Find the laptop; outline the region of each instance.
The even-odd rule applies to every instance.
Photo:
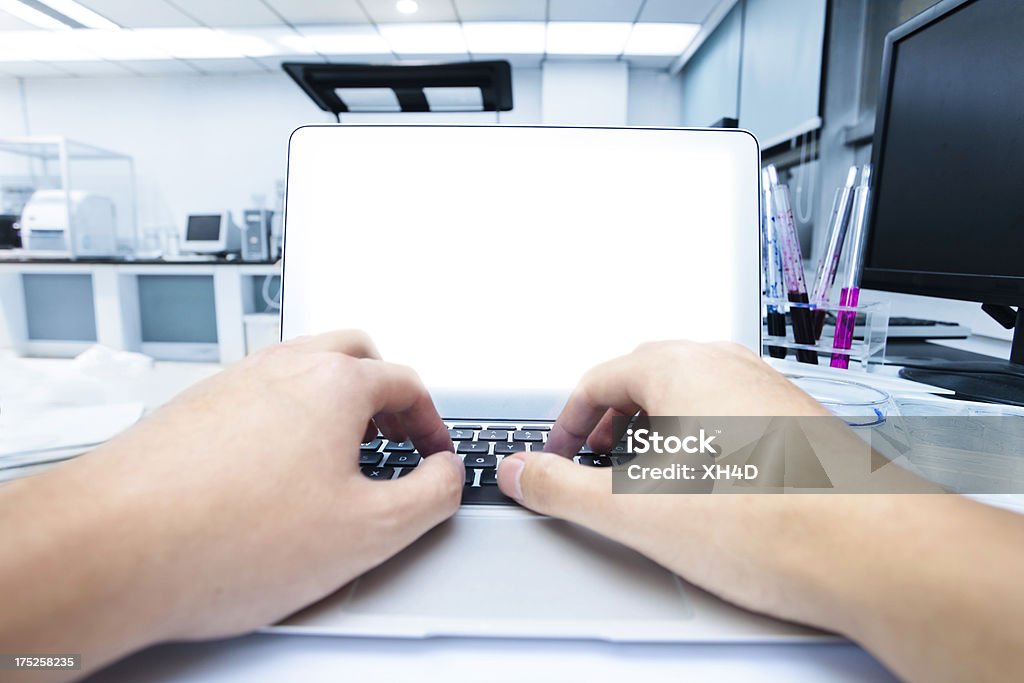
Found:
[[[595,127],[330,125],[298,128],[290,139],[285,220],[282,339],[351,327],[369,331],[385,359],[414,367],[428,386],[468,468],[462,506],[456,515],[396,557],[268,630],[295,634],[406,637],[474,636],[595,639],[618,641],[761,641],[822,639],[823,633],[743,611],[699,590],[635,552],[568,523],[539,516],[517,506],[496,489],[495,466],[510,453],[540,449],[570,390],[589,367],[658,339],[729,340],[760,348],[759,149],[746,131]],[[421,461],[412,445],[379,438],[362,445],[362,472],[372,479],[395,479]],[[583,451],[576,459],[580,466],[608,466],[610,455]]]

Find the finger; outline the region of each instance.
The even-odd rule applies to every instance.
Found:
[[[626,410],[611,408],[606,411],[586,441],[595,452],[609,452],[621,438],[626,428],[627,420],[623,420],[620,429],[615,429],[614,421],[618,418],[631,418],[636,414],[638,409],[632,406]]]
[[[386,483],[382,488],[391,499],[390,503],[413,533],[405,542],[410,542],[427,530],[451,516],[459,507],[465,474],[462,458],[451,452],[441,452],[425,459],[408,475]]]
[[[498,486],[503,493],[526,507],[539,513],[579,523],[600,532],[606,531],[615,518],[610,471],[606,469],[583,467],[553,452],[516,453],[504,458],[498,469]]]
[[[593,431],[609,408],[614,408],[624,413],[643,408],[643,402],[637,394],[637,378],[640,370],[638,357],[634,354],[618,358],[598,366],[587,373],[573,392],[551,429],[545,450],[569,457],[576,454],[586,439]]]
[[[373,418],[381,433],[390,441],[401,442],[406,440],[408,436],[397,416],[385,413],[379,413]]]
[[[388,420],[397,420],[401,429],[412,441],[422,455],[454,450],[447,428],[441,419],[428,392],[415,372],[406,367],[377,360],[362,360],[369,379],[371,409],[379,426],[383,429]]]
[[[306,352],[330,352],[341,353],[357,358],[366,358],[381,359],[380,354],[372,340],[366,333],[358,330],[339,330],[316,335],[300,337],[284,343],[294,349]]]

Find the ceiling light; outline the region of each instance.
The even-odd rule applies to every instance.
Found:
[[[12,30],[0,33],[0,62],[59,61],[94,61],[100,58],[75,41],[68,39],[70,33],[63,31]]]
[[[135,31],[127,30],[112,30],[86,29],[60,35],[66,40],[72,41],[97,58],[108,60],[162,60],[171,59],[171,54],[153,41]]]
[[[156,46],[164,50],[173,58],[186,59],[236,58],[273,56],[280,53],[280,49],[269,41],[246,33],[204,28],[157,28],[135,30],[136,34],[150,41]]]
[[[118,25],[86,7],[73,0],[36,0],[40,3],[47,6],[63,15],[88,28],[99,29],[120,29]]]
[[[470,22],[462,24],[463,33],[469,52],[476,54],[543,54],[545,46],[545,27],[543,22]]]
[[[621,22],[550,22],[547,26],[546,53],[558,55],[589,55],[618,56],[623,52],[630,34],[631,23]]]
[[[312,51],[327,55],[389,55],[392,51],[379,33],[372,26],[339,26],[337,27],[299,27],[300,35],[282,36],[277,42],[302,54],[307,54],[306,50],[312,47]]]
[[[699,25],[683,23],[636,23],[633,27],[625,48],[625,55],[642,56],[676,56],[681,54],[693,40],[699,30]]]
[[[375,87],[371,88],[335,88],[335,93],[352,113],[363,112],[401,112],[401,106],[394,90],[390,88]]]
[[[468,111],[484,111],[482,90],[478,87],[424,87],[423,92],[428,104],[430,111],[436,112],[451,111],[463,112]]]
[[[397,0],[396,5],[395,6],[398,12],[408,15],[416,13],[419,8],[418,3],[414,0]]]
[[[18,0],[0,0],[0,10],[4,11],[21,20],[41,28],[54,29],[70,29],[70,26],[43,12],[37,9],[24,4]]]
[[[434,54],[454,54],[467,52],[466,43],[459,23],[444,23],[381,24],[378,28],[393,52],[399,55]]]

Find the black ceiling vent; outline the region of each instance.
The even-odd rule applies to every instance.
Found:
[[[309,63],[283,63],[282,67],[290,76],[322,110],[338,115],[354,112],[510,111],[513,107],[511,68],[509,62],[500,60],[445,64],[399,65]]]

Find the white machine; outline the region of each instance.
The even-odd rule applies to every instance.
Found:
[[[30,255],[72,258],[95,257],[111,257],[117,254],[117,219],[115,206],[110,198],[78,190],[39,190],[34,193],[25,205],[20,221],[23,247]]]
[[[584,370],[654,339],[732,340],[760,349],[759,150],[754,137],[744,131],[500,126],[343,126],[300,127],[290,138],[281,329],[283,339],[345,328],[366,329],[386,359],[416,368],[457,439],[466,439],[486,450],[463,450],[469,472],[460,511],[403,553],[270,630],[301,634],[409,637],[452,636],[591,638],[619,641],[762,641],[830,639],[825,633],[745,612],[697,589],[633,551],[569,524],[528,513],[500,495],[492,477],[495,466],[516,444],[494,434],[526,434],[538,442]],[[373,443],[360,450],[364,473],[372,479],[398,478],[420,456]]]
[[[181,242],[181,252],[186,253],[212,255],[238,254],[241,248],[241,232],[235,224],[229,211],[219,213],[195,214],[189,215]]]

